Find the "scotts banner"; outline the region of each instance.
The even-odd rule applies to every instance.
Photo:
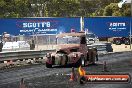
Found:
[[[94,17],[86,18],[85,16],[84,21],[84,27],[85,31],[91,32],[95,34],[99,37],[124,37],[129,36],[130,30],[130,18],[128,17]]]
[[[78,17],[74,18],[13,18],[7,19],[1,18],[0,21],[0,33],[3,34],[1,33],[6,32],[13,35],[20,35],[18,34],[23,35],[23,34],[26,35],[40,34],[44,34],[48,35],[62,33],[66,32],[70,32],[72,28],[73,29],[77,32],[81,31],[80,30],[80,18]]]

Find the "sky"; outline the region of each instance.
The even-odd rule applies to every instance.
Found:
[[[127,2],[125,3],[131,3],[131,0],[126,0]]]

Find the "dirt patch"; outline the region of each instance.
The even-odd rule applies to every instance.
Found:
[[[118,52],[127,51],[131,51],[132,49],[130,49],[130,45],[126,45],[124,44],[118,45],[112,44],[113,52]]]

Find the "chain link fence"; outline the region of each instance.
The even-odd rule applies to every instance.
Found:
[[[20,36],[16,36],[16,40],[19,41],[26,41],[30,44],[31,44],[33,39],[35,46],[35,50],[52,50],[56,48],[56,35],[30,35],[32,36],[18,35]]]

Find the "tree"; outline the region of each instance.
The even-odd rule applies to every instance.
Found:
[[[13,17],[25,17],[29,15],[27,14],[29,10],[28,8],[29,2],[29,0],[1,0],[0,3],[0,9],[2,12],[1,11],[0,17],[6,17],[4,18]]]
[[[103,16],[130,16],[130,5],[129,4],[125,4],[123,7],[123,8],[120,9],[117,4],[118,3],[111,3],[111,4],[105,7],[104,11]]]
[[[0,17],[2,18],[19,17],[42,17],[40,16],[47,17],[75,17],[82,16],[86,17],[93,16],[130,16],[130,4],[125,4],[122,9],[120,9],[117,7],[117,3],[121,0],[0,0],[0,12],[1,10]]]
[[[61,17],[65,16],[63,17],[76,16],[77,12],[78,14],[79,6],[79,2],[76,1],[76,2],[73,0],[53,0],[53,2],[51,2],[47,5],[47,9],[49,13],[49,16]]]

